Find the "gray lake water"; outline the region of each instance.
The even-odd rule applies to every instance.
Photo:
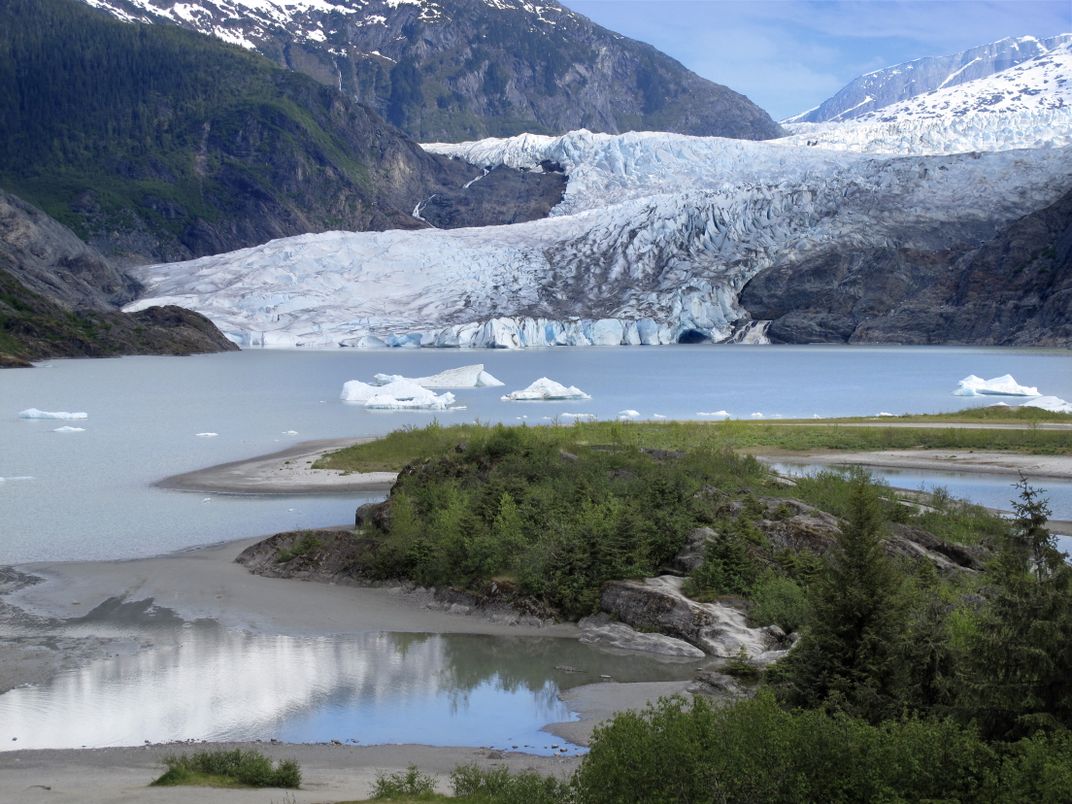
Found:
[[[471,421],[541,423],[567,413],[588,413],[611,419],[624,409],[637,409],[644,417],[699,418],[698,413],[725,409],[736,417],[798,417],[946,411],[997,401],[952,396],[958,379],[972,373],[987,377],[1008,373],[1046,393],[1072,399],[1072,353],[1063,351],[912,347],[672,347],[532,350],[523,352],[424,350],[310,352],[258,351],[207,356],[54,361],[48,367],[0,372],[0,479],[0,564],[49,560],[108,559],[147,556],[223,540],[350,521],[360,499],[354,495],[290,498],[208,496],[152,488],[152,482],[173,474],[279,450],[301,440],[381,434],[402,426]],[[348,379],[369,380],[376,371],[419,376],[482,361],[507,387],[455,391],[465,410],[448,412],[373,412],[339,402],[338,395]],[[542,375],[590,392],[590,402],[503,403],[502,392],[524,387]],[[18,411],[29,408],[88,412],[87,420],[74,422],[19,420]],[[64,424],[85,428],[83,432],[54,432]]]
[[[280,635],[252,635],[204,625],[188,625],[172,644],[104,660],[62,674],[46,685],[14,689],[0,696],[0,750],[120,746],[181,740],[319,742],[333,740],[354,744],[411,743],[484,747],[546,755],[576,754],[581,748],[541,730],[543,725],[577,719],[558,697],[559,690],[612,678],[620,682],[691,679],[698,664],[694,661],[673,661],[596,650],[569,639],[378,633],[350,636],[304,638]]]

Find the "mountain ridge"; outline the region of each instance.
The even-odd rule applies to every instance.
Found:
[[[367,105],[418,140],[461,140],[531,131],[559,134],[582,127],[614,133],[627,130],[666,130],[680,133],[764,139],[781,135],[780,127],[764,112],[739,93],[699,77],[657,49],[605,29],[552,0],[533,3],[520,0],[318,0],[314,2],[270,0],[82,0],[121,19],[166,22],[199,31],[259,52],[276,62],[335,87]]]

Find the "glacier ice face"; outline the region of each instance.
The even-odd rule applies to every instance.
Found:
[[[592,397],[575,386],[567,386],[545,377],[541,377],[524,389],[510,392],[500,398],[504,401],[548,401],[571,400],[588,400]]]
[[[959,380],[958,387],[953,393],[958,396],[980,396],[985,395],[1008,396],[1040,396],[1039,388],[1020,385],[1011,375],[1007,374],[987,380],[974,374]]]
[[[496,387],[503,386],[502,382],[485,370],[483,364],[475,364],[454,369],[450,369],[431,376],[416,378],[406,378],[401,375],[392,375],[380,373],[374,375],[374,385],[384,385],[403,380],[431,389]]]
[[[84,412],[50,411],[41,410],[36,408],[30,408],[22,411],[18,414],[18,418],[27,419],[58,420],[82,420],[88,418],[88,413]]]
[[[548,219],[508,226],[462,229],[302,235],[200,260],[134,269],[148,295],[125,309],[172,303],[202,312],[241,347],[296,348],[363,347],[520,348],[557,346],[640,345],[710,341],[765,342],[765,324],[747,321],[737,302],[738,291],[759,271],[837,250],[893,246],[933,249],[980,243],[998,227],[1055,201],[1072,183],[1072,147],[917,157],[887,157],[774,142],[755,142],[655,133],[608,135],[580,131],[556,138],[532,135],[428,148],[479,164],[534,168],[547,159],[560,163],[570,177],[564,199]]]

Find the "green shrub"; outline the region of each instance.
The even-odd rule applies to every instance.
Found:
[[[197,752],[191,755],[170,756],[163,759],[168,770],[151,784],[161,786],[192,784],[233,785],[238,786],[296,788],[300,787],[302,775],[298,764],[291,760],[283,760],[273,766],[272,760],[257,751],[240,749]]]
[[[451,775],[454,795],[460,798],[467,798],[488,804],[564,804],[570,801],[571,793],[569,783],[533,772],[511,773],[506,767],[500,766],[484,770],[472,764],[456,768]]]
[[[435,796],[435,780],[432,776],[422,773],[416,766],[412,765],[405,770],[391,774],[379,774],[374,782],[371,799],[386,800],[402,798],[431,798]]]
[[[767,571],[752,588],[752,606],[749,613],[752,621],[758,626],[774,624],[780,627],[788,634],[800,629],[807,619],[808,613],[807,593],[796,581]]]

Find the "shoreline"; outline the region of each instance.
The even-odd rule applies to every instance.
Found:
[[[255,495],[288,495],[346,493],[377,491],[389,491],[398,474],[392,472],[348,473],[337,470],[312,470],[310,465],[325,454],[350,446],[376,440],[372,437],[361,438],[327,439],[302,442],[280,451],[216,465],[168,477],[156,482],[154,486],[165,489],[203,493]]]

